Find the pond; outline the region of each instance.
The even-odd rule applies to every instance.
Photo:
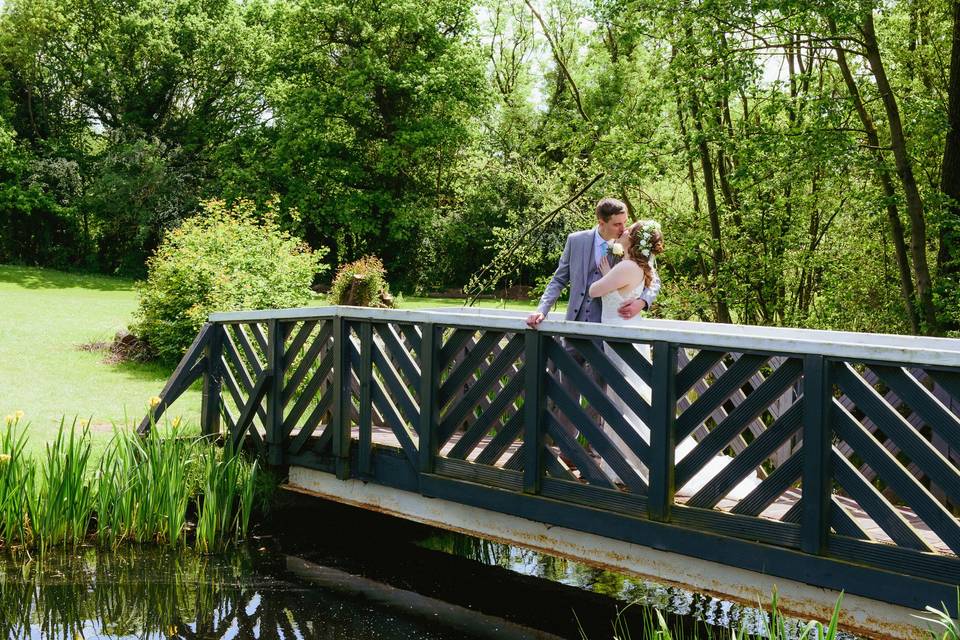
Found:
[[[6,556],[0,563],[0,638],[225,638],[424,639],[471,638],[611,638],[614,618],[630,602],[652,605],[668,613],[671,623],[707,636],[706,624],[760,629],[761,611],[683,590],[634,579],[546,555],[333,505],[301,505],[274,513],[258,539],[223,554],[209,555],[147,547],[123,546],[111,552],[89,548],[49,553],[41,560]],[[630,606],[620,619],[640,638],[642,607]]]

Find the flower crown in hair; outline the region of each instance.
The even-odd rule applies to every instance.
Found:
[[[648,258],[652,253],[654,233],[661,233],[661,227],[660,223],[654,220],[645,220],[638,223],[639,227],[635,231],[633,235],[636,239],[636,245],[639,249],[641,254]]]

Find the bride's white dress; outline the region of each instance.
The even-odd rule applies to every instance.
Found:
[[[642,285],[625,295],[616,290],[608,293],[601,298],[602,308],[601,323],[624,326],[643,322],[640,316],[628,320],[620,317],[617,311],[624,300],[640,297],[643,292]],[[693,496],[734,459],[729,456],[721,454],[716,456],[685,484],[677,489],[676,494],[680,496]],[[632,368],[627,365],[609,346],[604,345],[604,352],[626,379],[648,403],[651,399],[651,389]],[[608,425],[604,424],[603,431],[620,450],[629,464],[647,481],[649,476],[647,469]],[[648,444],[650,440],[649,427],[644,424],[614,392],[610,395],[613,403],[623,414],[627,421]],[[744,497],[760,483],[760,479],[754,474],[744,479],[727,494],[727,498],[738,500]],[[675,462],[679,462],[695,447],[696,442],[691,435],[677,445],[675,452]],[[634,344],[637,351],[649,361],[652,361],[649,345],[643,344]],[[616,475],[604,461],[601,466],[604,472],[611,477]]]

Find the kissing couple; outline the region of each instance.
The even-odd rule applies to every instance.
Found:
[[[656,258],[665,248],[660,224],[652,220],[642,220],[627,226],[628,209],[623,202],[614,198],[603,198],[596,205],[597,225],[592,229],[572,233],[568,237],[557,268],[539,303],[537,311],[527,317],[527,325],[534,329],[544,320],[566,286],[571,286],[565,320],[628,326],[643,323],[640,313],[649,310],[662,287],[656,268]],[[678,495],[693,495],[728,464],[733,458],[719,453],[678,491]],[[651,390],[636,371],[620,358],[609,345],[603,344],[603,353],[648,404],[651,399]],[[647,469],[609,425],[605,425],[594,409],[590,415],[631,466],[647,481]],[[610,394],[611,401],[637,433],[649,444],[650,428],[616,394]],[[564,343],[565,350],[603,390],[607,388],[602,379],[574,346]],[[737,499],[742,498],[759,484],[759,478],[750,476],[743,480],[726,497]],[[679,461],[697,445],[691,435],[677,445],[674,458]],[[569,379],[561,374],[561,384],[575,401],[582,396]],[[561,427],[572,437],[576,438],[578,429],[564,416],[560,416]],[[639,343],[633,345],[646,360],[651,361],[650,345]],[[598,465],[607,476],[615,475],[606,461],[600,460]]]

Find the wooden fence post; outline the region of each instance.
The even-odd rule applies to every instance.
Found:
[[[830,511],[832,503],[832,471],[830,461],[832,442],[831,410],[833,397],[830,377],[829,364],[823,355],[808,354],[804,356],[803,401],[803,446],[801,548],[804,552],[820,555],[826,554],[830,522]]]
[[[652,346],[653,358],[651,380],[651,429],[648,507],[648,515],[650,519],[664,522],[669,521],[675,490],[675,449],[676,439],[675,429],[677,396],[676,383],[677,361],[677,345],[657,340]]]
[[[201,423],[202,435],[207,436],[219,435],[221,427],[220,420],[221,416],[222,390],[222,353],[225,328],[221,324],[213,322],[204,354],[206,365],[203,381],[201,415]]]
[[[536,329],[527,329],[525,333],[525,351],[524,428],[523,489],[525,493],[536,494],[540,492],[543,474],[543,453],[545,437],[544,421],[545,399],[545,363],[544,336]]]
[[[421,374],[419,390],[420,402],[419,446],[419,472],[424,473],[433,473],[438,449],[439,407],[439,351],[441,327],[437,327],[433,322],[425,322],[421,328]]]
[[[359,382],[358,444],[358,474],[362,476],[369,475],[372,471],[372,378],[373,326],[371,321],[365,321],[359,324],[360,356],[359,368],[357,375]]]
[[[267,406],[266,435],[268,464],[275,466],[283,465],[284,460],[285,440],[283,430],[283,408],[284,356],[284,349],[285,333],[284,326],[276,319],[268,320],[267,367],[270,371],[271,376],[267,392]]]
[[[351,388],[351,369],[349,355],[349,329],[346,319],[338,316],[333,318],[333,354],[334,358],[333,369],[334,395],[332,416],[333,440],[333,450],[336,468],[336,476],[340,479],[350,478],[350,467],[349,462],[351,435],[350,418],[350,404],[348,396]]]

